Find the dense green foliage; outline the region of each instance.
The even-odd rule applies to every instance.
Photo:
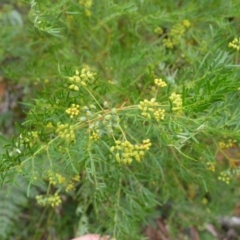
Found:
[[[239,53],[240,40],[238,35],[240,28],[239,20],[240,4],[236,1],[203,1],[199,4],[192,1],[177,1],[137,0],[125,1],[103,0],[99,1],[81,0],[34,0],[1,5],[0,14],[0,76],[12,84],[21,84],[27,94],[24,98],[26,117],[16,131],[16,136],[2,136],[5,146],[0,161],[0,180],[2,187],[0,194],[0,239],[8,239],[11,235],[23,239],[66,239],[89,232],[111,235],[117,239],[144,239],[140,231],[158,210],[164,215],[164,204],[171,204],[168,219],[174,235],[178,226],[202,226],[205,222],[217,220],[217,216],[229,213],[239,197],[237,177],[239,173],[240,113],[239,96]],[[229,199],[221,198],[224,193]],[[16,219],[17,213],[22,220]]]

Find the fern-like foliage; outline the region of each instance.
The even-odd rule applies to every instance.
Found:
[[[18,179],[17,184],[17,186],[15,185],[8,186],[6,183],[0,190],[0,239],[5,240],[9,239],[10,236],[12,236],[12,230],[18,223],[19,220],[20,222],[19,216],[22,211],[22,208],[27,205],[29,199],[27,197],[26,193],[27,183],[21,179]]]

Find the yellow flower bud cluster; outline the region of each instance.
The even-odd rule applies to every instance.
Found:
[[[187,28],[189,28],[191,25],[190,21],[186,19],[185,18],[182,22],[182,25],[186,27]]]
[[[163,34],[163,29],[161,27],[157,27],[154,29],[154,33],[158,34],[159,35]]]
[[[161,87],[166,87],[167,86],[166,82],[165,82],[161,79],[154,79],[154,82],[156,86]]]
[[[141,115],[149,119],[151,119],[151,112],[152,114],[155,110],[155,109],[158,105],[158,103],[157,103],[155,98],[152,98],[150,101],[146,99],[143,100],[145,101],[140,101],[140,103],[138,107],[142,112]]]
[[[221,172],[219,177],[218,178],[219,181],[222,181],[226,183],[227,184],[231,183],[230,182],[230,178],[228,174],[224,172]]]
[[[218,144],[221,149],[225,149],[229,148],[234,147],[236,142],[238,142],[236,140],[228,139],[228,141],[226,142],[220,141]]]
[[[165,37],[163,40],[163,45],[168,48],[172,48],[177,45],[179,44],[179,38],[184,36],[184,35],[186,31],[191,25],[190,21],[185,19],[180,23],[177,24],[173,26],[168,35],[166,39]]]
[[[80,181],[80,177],[81,176],[77,175],[73,177],[72,177],[68,184],[67,184],[65,189],[66,191],[67,192],[75,190],[76,187],[75,186],[76,183]]]
[[[57,126],[56,133],[58,134],[60,138],[64,139],[68,142],[75,141],[75,135],[74,131],[73,126],[72,126],[68,124],[64,124],[58,123]]]
[[[177,111],[182,109],[182,98],[180,94],[172,93],[170,97],[169,98],[172,102],[172,103],[174,106],[172,108],[173,111]]]
[[[76,104],[72,104],[70,108],[66,109],[65,111],[69,116],[70,114],[70,118],[74,118],[72,117],[79,115],[80,109],[79,111],[80,106]]]
[[[33,132],[30,132],[32,136],[34,139],[38,139],[38,133],[35,131],[31,131]]]
[[[54,125],[50,122],[48,122],[46,126],[47,129],[52,130],[54,129]]]
[[[96,131],[92,131],[90,138],[91,140],[95,140],[95,141],[100,139],[99,130],[99,129],[94,130]]]
[[[91,16],[91,12],[90,9],[92,5],[92,0],[79,0],[79,4],[83,6],[85,8],[85,12],[86,16]]]
[[[201,201],[201,202],[203,205],[207,205],[208,203],[208,199],[204,197]]]
[[[72,181],[70,182],[69,183],[66,187],[66,192],[74,191],[75,189],[74,181],[73,183]]]
[[[38,134],[38,132],[36,131],[30,131],[32,132],[27,132],[27,134],[25,136],[21,135],[20,134],[20,138],[23,143],[27,143],[31,146],[39,139]]]
[[[171,38],[164,38],[163,40],[163,44],[166,48],[170,48],[171,49],[176,45],[178,45],[174,42],[173,41]]]
[[[59,193],[56,193],[53,195],[46,196],[42,195],[37,195],[36,198],[37,203],[41,206],[48,206],[55,207],[59,206],[62,202],[62,201],[59,195],[57,194]]]
[[[119,141],[120,140],[115,141],[115,146],[112,146],[110,149],[111,152],[114,153],[115,159],[116,157],[117,162],[125,164],[131,164],[133,160],[133,157],[136,161],[140,162],[143,158],[145,154],[146,151],[150,149],[151,143],[149,139],[145,140],[143,140],[143,143],[138,145],[134,145],[132,144],[128,141],[123,141],[125,142]]]
[[[69,87],[69,89],[75,91],[79,91],[79,87],[77,85],[73,84],[72,83]]]
[[[48,171],[48,179],[49,183],[55,186],[58,184],[64,184],[66,182],[66,178],[62,176],[62,175],[58,173],[54,173],[53,171]]]
[[[159,109],[158,104],[155,98],[152,98],[150,101],[146,99],[144,101],[140,101],[140,103],[138,107],[142,112],[141,115],[149,119],[151,119],[152,115],[154,115],[154,116],[157,121],[160,120],[164,120],[165,114],[165,110],[161,109]]]
[[[84,6],[85,7],[90,8],[92,5],[92,0],[79,0],[79,4]]]
[[[93,82],[95,80],[95,76],[96,74],[91,71],[89,67],[86,67],[82,69],[80,74],[81,80],[84,82],[80,83],[84,86],[86,86],[86,84]]]
[[[80,176],[78,175],[76,175],[69,180],[69,178],[67,181],[66,177],[62,176],[61,174],[52,172],[53,171],[48,171],[48,177],[47,177],[50,184],[55,185],[53,186],[59,185],[63,186],[65,188],[66,192],[68,192],[75,189],[75,183],[80,181]]]
[[[185,25],[181,24],[183,23],[179,23],[175,25],[174,25],[170,31],[170,35],[174,37],[183,36],[185,33],[186,29]]]
[[[154,112],[154,116],[157,121],[164,120],[165,116],[165,110],[163,109],[159,109]]]
[[[233,48],[237,50],[238,52],[240,49],[240,38],[234,38],[234,40],[228,44],[229,49],[230,48]]]
[[[74,176],[74,178],[73,176],[71,180],[77,182],[81,181],[80,180],[80,176],[78,174]]]
[[[210,162],[208,162],[207,165],[207,170],[214,172],[215,172],[215,164]]]
[[[77,69],[75,72],[75,75],[71,77],[68,77],[68,79],[71,84],[68,88],[72,90],[77,91],[79,90],[79,86],[83,86],[83,87],[87,86],[87,84],[94,81],[95,77],[95,73],[91,72],[89,68],[88,67],[81,69],[81,71],[80,73]]]

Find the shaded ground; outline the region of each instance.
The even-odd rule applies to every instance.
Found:
[[[212,224],[206,224],[203,229],[199,230],[196,226],[189,226],[189,228],[183,229],[179,229],[179,232],[177,238],[171,238],[170,233],[169,226],[166,219],[160,218],[156,219],[155,222],[156,223],[154,227],[149,225],[144,229],[144,233],[148,238],[150,240],[176,240],[174,239],[183,240],[202,240],[200,239],[207,240],[238,240],[240,235],[239,236],[240,224],[240,217],[228,217],[230,218],[224,217],[226,218],[219,219],[220,224],[220,228],[218,228]]]

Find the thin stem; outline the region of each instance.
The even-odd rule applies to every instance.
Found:
[[[103,112],[104,110],[102,107],[93,95],[88,89],[86,86],[85,88],[87,91],[91,96],[100,108]]]

